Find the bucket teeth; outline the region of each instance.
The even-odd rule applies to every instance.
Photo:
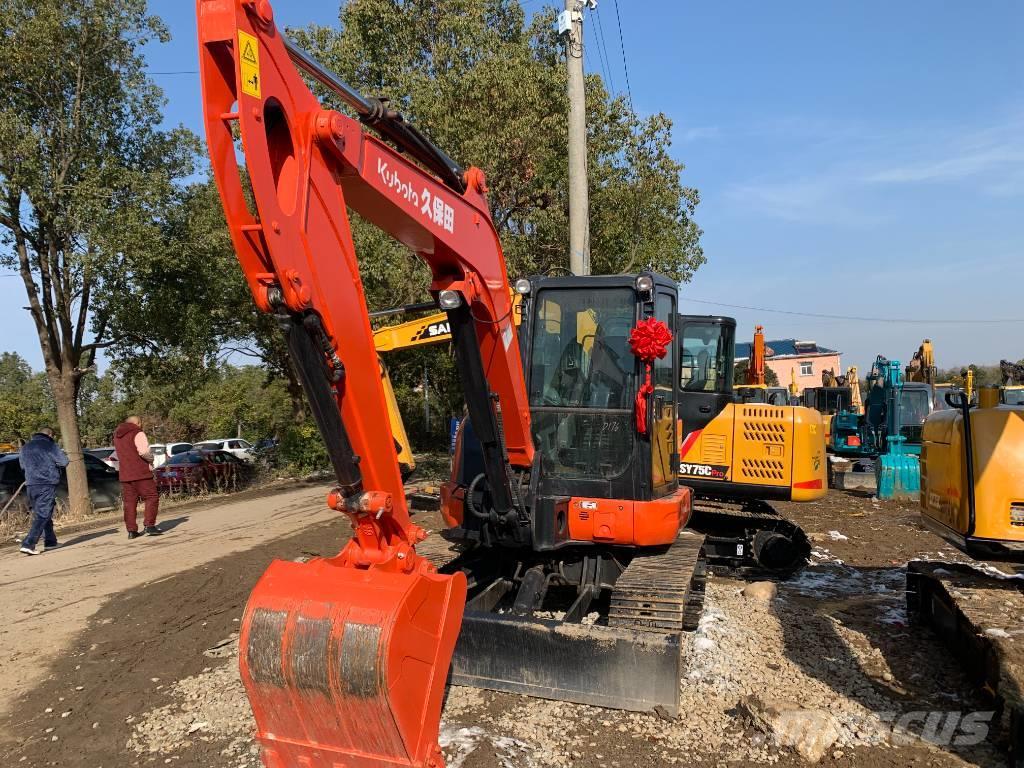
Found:
[[[240,671],[254,713],[265,766],[279,768],[444,768],[436,742],[446,675],[463,616],[466,589],[464,575],[410,574],[362,571],[315,559],[307,564],[274,561],[252,592],[242,624]]]

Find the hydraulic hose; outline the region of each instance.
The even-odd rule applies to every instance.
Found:
[[[476,507],[474,501],[474,493],[479,482],[486,479],[485,473],[480,473],[473,479],[468,487],[465,498],[466,500],[466,507],[471,514],[478,519],[489,521],[491,516],[488,513],[479,511]]]
[[[976,526],[975,473],[974,461],[973,440],[970,411],[971,407],[970,398],[963,392],[946,392],[945,397],[947,404],[961,411],[963,422],[965,458],[965,463],[967,482],[967,495],[969,519],[965,537],[970,537],[974,535]]]

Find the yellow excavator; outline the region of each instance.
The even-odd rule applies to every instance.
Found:
[[[950,391],[945,396],[950,408],[934,412],[924,421],[921,461],[921,502],[923,522],[932,530],[972,557],[998,559],[1024,557],[1024,474],[1019,470],[1024,464],[1024,406],[1001,405],[998,387],[980,387],[978,391],[978,403],[975,408],[965,391]]]
[[[934,356],[934,349],[931,340],[926,338],[922,342],[919,349],[915,352],[905,370],[905,381],[910,382],[920,382],[932,385],[936,384],[937,372]]]
[[[381,380],[385,396],[389,420],[394,438],[402,478],[408,478],[415,469],[415,461],[387,367],[382,357],[384,353],[450,342],[451,334],[446,313],[435,313],[428,316],[375,330],[373,336],[379,364]],[[380,316],[402,312],[407,308],[388,310],[376,314]]]
[[[1014,620],[1024,614],[1024,592],[1017,586],[1024,577],[1024,442],[1024,405],[1000,404],[1001,388],[985,386],[978,388],[976,403],[962,388],[944,393],[947,409],[933,411],[924,422],[920,472],[920,500],[922,521],[926,527],[975,560],[1002,562],[998,567],[940,560],[914,560],[906,565],[906,596],[908,615],[915,622],[929,625],[964,663],[964,668],[1008,714],[1008,765],[1021,766],[1024,755],[1024,711],[1019,708],[1019,676],[1015,671],[1012,631]],[[1012,624],[988,623],[995,614]],[[1008,626],[1011,632],[996,627]]]
[[[429,315],[375,330],[373,336],[379,363],[381,380],[385,395],[389,420],[398,456],[398,462],[403,478],[408,478],[416,468],[411,446],[387,367],[382,357],[385,353],[447,343],[453,340],[447,313],[436,312]],[[435,303],[408,305],[393,309],[382,310],[370,313],[372,319],[427,310],[437,308]],[[513,319],[517,327],[521,322],[521,295],[512,292]]]
[[[757,523],[757,533],[748,544],[756,550],[762,546],[770,519],[778,520],[777,533],[793,542],[793,551],[809,552],[811,547],[801,531],[777,516],[769,501],[814,501],[827,494],[825,435],[821,414],[807,407],[755,402],[733,390],[736,321],[730,317],[686,315],[679,320],[681,375],[679,395],[680,481],[693,488],[698,498],[694,505],[694,526],[717,532],[746,520]],[[748,370],[752,371],[747,388],[764,391],[764,331],[758,327]],[[728,557],[727,548],[743,534],[734,530],[732,539],[709,533],[705,540],[705,549],[720,562]]]

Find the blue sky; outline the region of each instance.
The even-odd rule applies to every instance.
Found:
[[[965,3],[912,0],[847,3],[798,0],[769,4],[752,0],[619,2],[632,101],[642,115],[662,110],[674,120],[674,154],[687,165],[684,181],[700,190],[703,199],[697,214],[708,262],[681,294],[684,312],[730,314],[739,320],[741,338],[749,338],[755,323],[765,324],[767,337],[811,339],[844,352],[844,364],[866,365],[879,353],[905,361],[925,336],[934,340],[940,367],[1024,357],[1024,306],[1020,294],[1024,240],[1024,4],[1011,0]],[[183,0],[151,0],[151,9],[169,23],[174,40],[146,51],[153,72],[196,69],[194,5]],[[5,330],[2,349],[15,349],[39,368],[41,360],[19,279],[0,277],[0,315]],[[154,75],[167,93],[166,120],[201,131],[197,75]],[[274,11],[283,25],[336,24],[337,0],[277,1]],[[626,80],[613,0],[598,0],[612,85],[624,92]],[[602,73],[596,18],[586,23],[588,69]],[[728,307],[721,303],[793,312],[863,317],[870,320],[826,319]],[[524,5],[531,12],[546,3],[531,0]],[[975,322],[1002,318],[1019,320],[997,324]],[[912,318],[958,322],[897,322]]]

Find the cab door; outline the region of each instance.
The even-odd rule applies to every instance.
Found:
[[[651,413],[652,422],[650,430],[652,481],[653,496],[657,498],[673,492],[677,484],[678,452],[676,376],[679,369],[678,356],[678,344],[671,343],[666,357],[653,361],[652,382],[654,389]],[[660,287],[656,295],[655,317],[666,324],[676,339],[677,331],[676,294]]]
[[[678,400],[678,411],[681,430],[678,471],[684,483],[690,480],[728,480],[732,461],[732,434],[731,419],[715,421],[734,402],[733,385],[735,323],[731,318],[700,316],[680,316],[680,327],[677,347],[681,356]]]

